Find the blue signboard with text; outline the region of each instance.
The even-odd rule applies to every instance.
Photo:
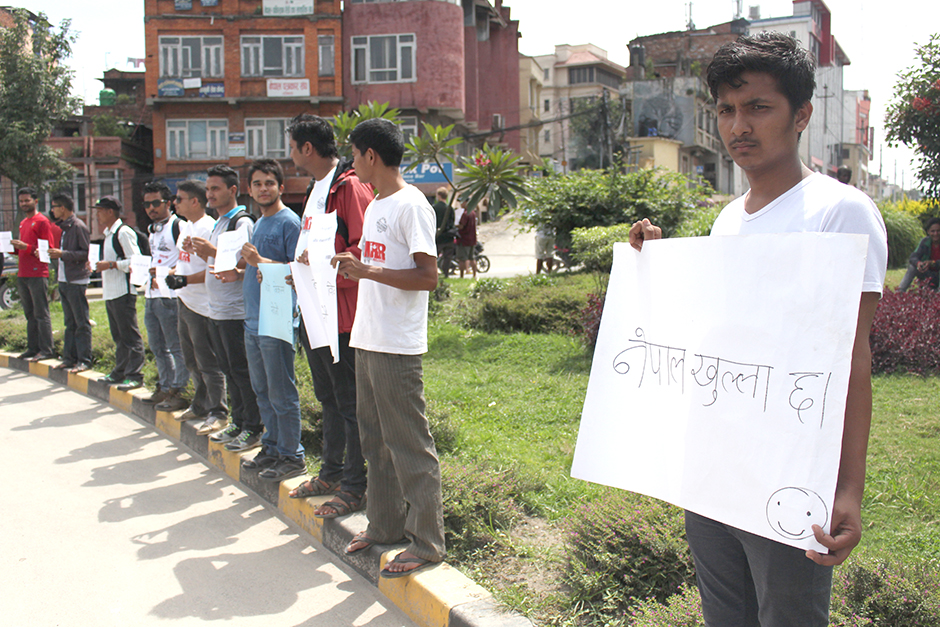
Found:
[[[414,169],[406,171],[406,168],[411,164],[403,164],[401,167],[403,177],[406,183],[413,184],[447,184],[448,178],[453,181],[453,164],[448,162],[442,164],[444,169],[443,173],[436,163],[422,163],[417,165]]]

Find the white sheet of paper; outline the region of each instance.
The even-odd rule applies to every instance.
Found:
[[[259,335],[273,337],[294,344],[294,300],[291,287],[286,283],[286,277],[291,270],[286,263],[260,263],[257,270],[264,276],[261,286],[258,331]]]
[[[142,286],[149,282],[151,277],[149,272],[151,265],[151,256],[143,255],[131,255],[130,281],[133,285]]]
[[[157,266],[155,269],[156,275],[156,279],[159,296],[163,298],[172,298],[176,295],[174,290],[170,289],[166,282],[166,279],[169,274],[170,268],[163,266]]]
[[[459,225],[461,219],[466,210],[463,208],[457,208],[455,211],[455,215],[454,217],[455,221],[455,225]]]
[[[0,233],[0,252],[5,253],[14,253],[15,250],[11,242],[12,238],[12,232],[6,231]]]
[[[38,257],[40,262],[46,263],[50,263],[49,250],[49,240],[39,239],[37,242]]]
[[[335,363],[339,361],[338,338],[338,316],[336,272],[329,262],[335,254],[335,238],[337,226],[336,213],[310,216],[311,226],[308,232],[307,243],[309,266],[295,262],[290,265],[308,339],[312,348],[329,346]]]
[[[93,267],[96,262],[101,260],[101,245],[97,244],[89,244],[89,261]]]
[[[241,258],[241,251],[244,244],[248,242],[249,238],[247,229],[239,229],[234,231],[221,233],[218,238],[217,245],[217,252],[214,261],[214,271],[218,272],[235,269],[236,265]]]
[[[828,531],[839,465],[845,401],[867,248],[867,235],[793,233],[648,241],[639,254],[626,243],[617,245],[572,467],[572,476],[652,496],[746,531],[799,548],[828,552],[812,537],[812,523]]]

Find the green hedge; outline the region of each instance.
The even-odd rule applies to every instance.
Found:
[[[570,334],[579,332],[579,312],[586,306],[588,290],[576,282],[560,281],[545,275],[534,276],[502,282],[500,288],[492,281],[476,293],[476,298],[472,298],[463,303],[462,322],[466,327],[487,332],[561,333]]]
[[[920,241],[925,235],[921,222],[918,218],[895,208],[891,205],[884,205],[880,210],[885,223],[887,234],[889,256],[888,263],[888,268],[903,268],[907,266],[907,260],[916,248]]]

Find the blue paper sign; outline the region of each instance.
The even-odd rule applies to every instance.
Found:
[[[286,277],[291,273],[289,264],[273,263],[261,263],[258,270],[262,275],[259,321],[259,334],[280,339],[293,345],[294,339],[294,296],[293,289],[286,283]]]

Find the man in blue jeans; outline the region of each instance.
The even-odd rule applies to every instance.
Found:
[[[297,215],[281,201],[284,175],[280,164],[272,159],[261,159],[251,163],[249,170],[249,192],[261,209],[262,216],[256,224],[250,242],[244,245],[242,255],[247,264],[244,271],[243,284],[245,307],[245,343],[252,385],[265,428],[261,450],[255,458],[244,462],[243,467],[258,470],[260,479],[278,481],[306,473],[304,450],[300,442],[301,420],[299,397],[296,385],[294,367],[295,350],[293,342],[260,334],[259,329],[262,274],[257,266],[264,263],[288,263],[293,260],[302,225]],[[297,320],[292,310],[281,314],[290,317],[293,326]]]

